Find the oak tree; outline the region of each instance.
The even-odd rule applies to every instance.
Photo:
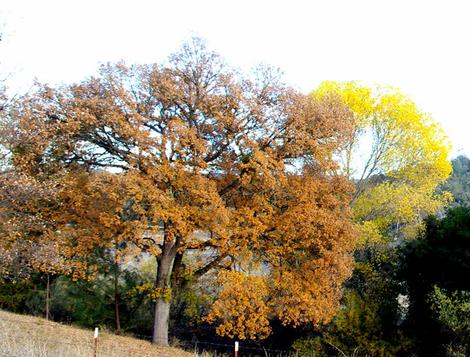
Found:
[[[269,332],[269,318],[277,317],[285,324],[299,325],[306,322],[323,323],[331,319],[339,305],[342,283],[350,276],[355,235],[349,205],[352,189],[346,178],[336,173],[335,153],[349,140],[353,126],[351,112],[336,95],[329,95],[313,100],[282,83],[276,71],[261,66],[251,75],[243,75],[225,65],[217,54],[207,51],[200,40],[194,38],[164,64],[128,66],[122,63],[103,66],[99,75],[77,84],[56,88],[44,87],[23,102],[13,119],[16,136],[8,143],[15,167],[26,175],[44,176],[46,181],[56,181],[61,204],[54,217],[56,228],[48,232],[70,242],[64,244],[73,255],[103,241],[115,239],[123,240],[156,257],[157,269],[152,295],[155,301],[154,344],[167,344],[171,292],[187,273],[196,279],[211,271],[220,271],[221,289],[208,320],[219,323],[219,333],[242,338],[265,337]],[[250,291],[249,298],[235,300],[227,290],[239,288]],[[196,267],[187,267],[184,263],[187,255],[201,257]],[[253,302],[258,307],[246,310]]]

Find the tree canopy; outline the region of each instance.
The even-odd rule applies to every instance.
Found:
[[[269,331],[267,319],[277,317],[285,324],[324,323],[330,320],[339,306],[342,283],[350,276],[356,235],[349,206],[353,190],[346,177],[336,174],[335,154],[348,142],[354,125],[352,113],[335,94],[312,99],[283,84],[274,70],[261,66],[250,76],[242,75],[226,66],[217,54],[208,51],[199,39],[189,42],[165,64],[129,66],[122,63],[102,66],[99,75],[77,84],[55,88],[44,86],[13,105],[4,121],[2,143],[8,148],[15,175],[26,178],[37,194],[46,188],[54,189],[51,203],[42,201],[33,207],[44,222],[33,237],[28,230],[15,234],[60,243],[62,254],[78,271],[87,269],[84,257],[96,245],[109,245],[116,241],[126,242],[155,257],[158,264],[154,289],[155,315],[153,343],[168,344],[168,318],[171,293],[185,273],[197,278],[212,271],[219,271],[220,294],[208,319],[219,324],[219,333],[241,337],[265,337]],[[32,201],[17,202],[9,194],[2,196],[4,227],[8,228],[9,219],[19,212],[31,216]],[[246,290],[254,297],[234,300],[226,289],[246,289],[252,283],[263,288]],[[185,266],[185,258],[197,254],[201,257],[196,266]],[[259,308],[248,310],[254,300]],[[233,310],[225,308],[233,303],[238,304]]]
[[[338,95],[353,114],[355,123],[351,139],[337,156],[344,174],[355,182],[356,190],[353,201],[354,214],[356,221],[361,223],[363,242],[375,242],[386,236],[413,237],[427,215],[435,213],[449,203],[451,196],[446,192],[435,194],[436,188],[446,180],[452,170],[448,158],[450,147],[449,141],[438,124],[427,114],[421,111],[412,100],[395,88],[380,86],[370,87],[357,82],[324,82],[311,95],[316,98],[334,94]]]

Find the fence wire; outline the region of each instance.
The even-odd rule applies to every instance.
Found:
[[[194,352],[196,356],[205,352],[215,352],[215,356],[232,356],[234,352],[234,344],[216,342],[208,341],[177,339],[178,343],[185,348],[187,352]],[[250,346],[240,341],[238,357],[255,357],[259,356],[266,357],[301,357],[295,351],[289,350],[283,350]],[[65,345],[73,347],[86,347],[93,351],[94,347],[93,330],[90,330],[90,339],[83,339],[79,341],[69,341],[62,339],[51,337],[46,338],[38,336],[43,343],[58,345]],[[6,321],[13,324],[24,324],[30,326],[33,324],[39,326],[47,324],[47,322],[39,321],[24,321],[5,318],[1,318],[1,321]],[[106,331],[106,337],[110,336],[133,337],[150,342],[152,337],[148,335],[132,334],[116,335]],[[97,352],[101,355],[112,347],[100,345],[100,338],[98,338],[98,348]],[[142,349],[129,347],[126,346],[122,352],[137,352],[142,353]],[[11,337],[15,340],[28,341],[30,336],[17,336]],[[152,356],[152,354],[147,354],[146,356]],[[68,327],[70,325],[61,325]],[[143,356],[141,353],[139,356]]]

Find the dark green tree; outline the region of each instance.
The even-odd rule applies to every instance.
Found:
[[[409,334],[415,335],[419,354],[423,356],[469,355],[470,351],[468,346],[460,345],[455,347],[455,341],[460,340],[459,331],[448,327],[450,309],[461,310],[462,306],[454,306],[466,303],[462,297],[469,296],[464,292],[470,290],[470,208],[456,207],[449,210],[444,218],[440,219],[433,217],[427,219],[425,231],[420,238],[406,244],[402,249],[401,275],[407,286],[410,304],[406,324]],[[456,354],[450,353],[447,347],[453,345]],[[461,319],[469,318],[468,314]]]

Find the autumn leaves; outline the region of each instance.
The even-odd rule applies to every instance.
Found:
[[[127,66],[123,64],[103,66],[98,77],[60,88],[43,87],[19,101],[3,114],[3,132],[15,134],[2,137],[2,144],[10,151],[10,175],[22,175],[27,182],[19,187],[18,197],[2,189],[1,204],[1,229],[8,242],[57,242],[59,249],[57,253],[70,269],[65,274],[82,268],[80,277],[86,277],[92,267],[85,257],[96,247],[118,250],[123,245],[135,255],[146,253],[154,255],[158,264],[154,291],[165,291],[165,296],[155,296],[154,343],[168,344],[168,318],[172,289],[177,289],[183,275],[192,274],[196,278],[208,273],[218,277],[220,290],[206,320],[217,324],[219,334],[243,338],[264,338],[270,333],[269,320],[275,318],[294,326],[310,322],[320,324],[329,321],[339,307],[343,282],[351,275],[352,255],[359,233],[352,218],[378,236],[384,235],[391,224],[386,218],[390,211],[376,212],[369,199],[383,189],[403,190],[406,185],[423,188],[411,212],[400,215],[400,224],[414,222],[423,210],[431,211],[440,205],[428,201],[434,188],[448,173],[445,147],[434,139],[441,134],[429,120],[422,121],[410,101],[393,92],[378,111],[376,107],[377,94],[356,84],[325,84],[313,95],[304,95],[283,84],[272,70],[261,68],[255,76],[245,76],[224,65],[218,55],[207,51],[199,39],[187,44],[164,65]],[[377,139],[367,173],[356,183],[350,166],[339,166],[337,158],[351,158],[358,137],[370,125]],[[34,234],[28,228],[10,235],[12,217],[39,217],[44,220],[45,229]],[[410,132],[401,142],[399,131],[408,130],[408,118],[418,122],[421,141],[427,138],[427,147],[418,147]],[[421,182],[413,171],[411,158],[419,158],[419,167],[436,173],[434,181]],[[48,188],[54,188],[53,202],[37,200]],[[372,179],[377,173],[394,178],[377,184]],[[207,260],[190,265],[193,253],[198,252]],[[406,143],[407,157],[396,151]],[[29,195],[29,199],[19,202],[20,195]],[[355,197],[354,182],[360,195]]]

